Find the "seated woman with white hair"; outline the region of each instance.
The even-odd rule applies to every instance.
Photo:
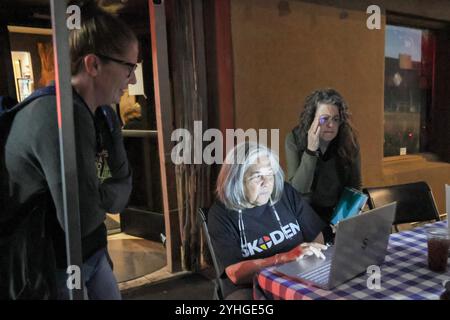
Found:
[[[208,227],[213,246],[221,269],[224,286],[223,291],[225,299],[252,299],[252,277],[263,268],[291,261],[306,255],[314,254],[324,259],[321,249],[325,248],[321,231],[326,225],[294,188],[284,182],[284,175],[276,155],[268,148],[253,142],[245,142],[238,145],[228,153],[221,168],[217,183],[217,199],[208,212]]]

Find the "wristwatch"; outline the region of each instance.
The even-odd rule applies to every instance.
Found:
[[[306,148],[305,152],[310,155],[313,156],[318,157],[320,156],[320,152],[319,150],[313,151],[312,151],[307,148]]]

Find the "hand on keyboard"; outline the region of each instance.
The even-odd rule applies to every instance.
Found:
[[[291,261],[300,259],[305,256],[316,255],[318,258],[325,259],[325,257],[321,251],[322,250],[327,250],[328,246],[313,242],[311,243],[303,243],[298,246],[287,252],[277,254],[273,257],[275,257],[274,265],[286,263]]]
[[[300,246],[302,250],[302,252],[298,258],[296,259],[301,259],[306,256],[309,256],[314,255],[318,258],[322,259],[326,259],[323,253],[320,251],[325,250],[329,247],[328,246],[318,243],[313,242],[311,243],[302,243]]]

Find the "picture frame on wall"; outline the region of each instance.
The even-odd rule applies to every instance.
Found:
[[[31,79],[27,78],[17,78],[17,85],[19,96],[19,102],[21,102],[22,101],[32,93],[31,86]]]

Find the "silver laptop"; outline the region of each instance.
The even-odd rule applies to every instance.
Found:
[[[446,201],[446,205],[447,221],[450,221],[450,185],[446,184],[445,187]],[[450,229],[450,224],[448,226]]]
[[[445,185],[446,203],[447,224],[448,232],[450,235],[450,185],[446,184]],[[450,258],[450,251],[449,249],[448,255]]]
[[[365,272],[370,265],[375,265],[379,266],[384,262],[392,224],[395,216],[396,206],[396,201],[387,205],[368,211],[365,213],[340,221],[337,228],[335,240],[335,244],[323,252],[326,258],[325,261],[314,256],[309,256],[276,267],[276,271],[307,284],[311,284],[326,289],[331,289]]]

